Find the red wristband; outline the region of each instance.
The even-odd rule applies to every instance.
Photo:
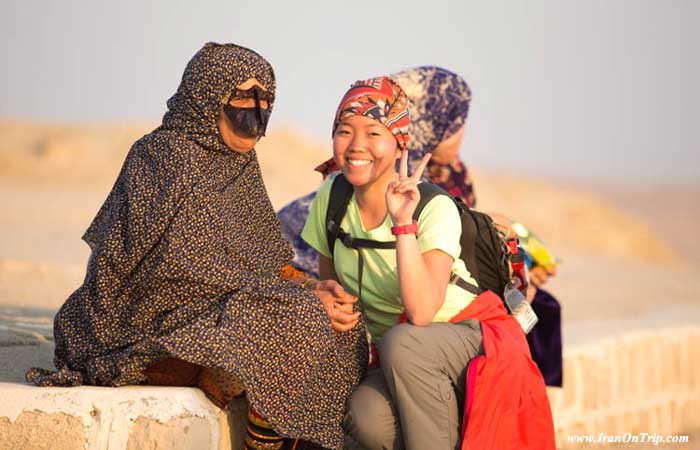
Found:
[[[411,224],[407,225],[395,226],[391,227],[391,231],[393,235],[409,234],[413,234],[418,235],[418,224],[414,219]]]

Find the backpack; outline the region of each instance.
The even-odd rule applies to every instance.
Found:
[[[477,281],[478,287],[453,273],[449,281],[477,296],[488,289],[496,294],[505,302],[505,290],[510,280],[510,271],[508,259],[509,252],[504,237],[495,227],[491,218],[486,214],[470,209],[459,199],[452,196],[438,186],[430,182],[423,182],[418,184],[420,199],[412,218],[417,221],[422,211],[429,201],[439,195],[446,195],[452,199],[460,214],[462,229],[460,241],[461,249],[460,259],[462,259],[473,278]],[[340,226],[353,192],[353,187],[342,174],[338,174],[332,184],[326,215],[326,228],[327,240],[331,255],[333,255],[335,240],[339,238],[346,247],[358,250],[358,268],[359,298],[361,298],[363,260],[361,248],[391,249],[396,247],[396,241],[386,242],[354,238],[343,230]]]

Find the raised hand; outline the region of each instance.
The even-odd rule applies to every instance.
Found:
[[[412,217],[420,198],[420,196],[417,186],[423,172],[431,157],[431,153],[427,153],[422,159],[415,172],[409,178],[408,173],[408,150],[403,150],[401,155],[398,179],[389,183],[385,196],[387,209],[394,225],[406,225],[412,223]]]

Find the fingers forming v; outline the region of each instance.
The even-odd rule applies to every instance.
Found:
[[[394,192],[401,194],[404,194],[408,192],[418,192],[417,185],[416,181],[411,178],[400,182],[394,187]]]
[[[411,176],[412,180],[417,183],[420,179],[428,163],[432,156],[432,154],[430,153],[426,153],[423,157],[416,170]]]
[[[405,149],[401,151],[401,152],[399,172],[399,180],[404,180],[408,178],[408,151],[409,150]]]

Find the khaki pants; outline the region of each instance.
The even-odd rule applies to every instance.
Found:
[[[367,450],[450,450],[459,449],[461,442],[460,429],[465,391],[466,364],[473,358],[483,354],[481,326],[477,320],[468,320],[457,324],[437,323],[422,327],[405,324],[395,326],[384,335],[380,344],[381,369],[370,369],[366,377],[350,397],[344,425],[349,434]]]

